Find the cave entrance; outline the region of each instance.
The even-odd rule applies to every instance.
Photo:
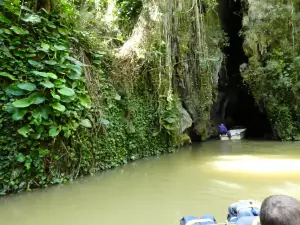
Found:
[[[220,17],[223,29],[229,38],[229,45],[223,49],[223,52],[226,56],[226,62],[224,68],[226,72],[225,77],[219,77],[219,92],[222,92],[224,97],[226,100],[221,101],[222,115],[220,115],[223,122],[227,125],[229,129],[239,125],[247,128],[247,136],[251,138],[262,138],[272,133],[271,128],[266,113],[260,111],[259,107],[256,104],[247,86],[243,83],[243,79],[240,73],[240,65],[244,63],[248,63],[248,59],[243,50],[243,43],[244,39],[240,32],[242,28],[243,13],[242,0],[219,0],[220,12]],[[224,74],[219,74],[219,76],[224,76]],[[225,106],[223,102],[227,102]],[[225,80],[225,82],[221,82]]]

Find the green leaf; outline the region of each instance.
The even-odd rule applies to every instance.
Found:
[[[118,101],[122,100],[121,99],[121,96],[118,94],[116,94],[114,99]]]
[[[41,67],[42,66],[41,63],[38,62],[34,60],[28,60],[28,63],[35,67]]]
[[[40,107],[36,109],[32,112],[32,114],[33,118],[38,119],[42,117],[42,108]]]
[[[12,119],[16,121],[21,120],[22,120],[25,115],[27,112],[27,110],[25,109],[15,109],[17,110],[13,113],[12,118]]]
[[[43,72],[37,71],[32,71],[33,74],[39,76],[46,78],[58,79],[56,78],[58,78],[56,74]]]
[[[50,109],[50,107],[48,106],[46,106],[42,108],[42,118],[47,120],[49,115]]]
[[[28,98],[32,105],[33,104],[39,104],[43,103],[46,99],[44,95],[42,94],[44,93],[38,92],[34,92],[36,93],[31,94]]]
[[[48,119],[49,109],[49,107],[45,106],[47,107],[41,107],[41,106],[37,108],[31,113],[33,118],[38,119],[42,119],[40,118],[47,119]]]
[[[25,165],[25,166],[28,171],[31,167],[31,161],[26,161],[24,165]]]
[[[41,48],[45,51],[47,52],[49,50],[50,46],[49,45],[45,43],[41,43]]]
[[[75,95],[75,93],[73,89],[66,87],[63,88],[58,90],[58,91],[61,95],[68,96],[70,97]]]
[[[67,59],[79,66],[83,66],[83,64],[79,61],[72,57],[68,56],[65,58]]]
[[[60,50],[61,51],[66,50],[66,47],[61,45],[54,45],[54,47],[56,50]]]
[[[40,138],[40,137],[44,130],[44,126],[40,125],[42,126],[38,126],[37,128],[37,132],[38,134],[37,139]]]
[[[81,96],[79,97],[80,103],[80,104],[86,108],[90,109],[91,107],[91,101],[89,97],[87,96]]]
[[[53,88],[54,86],[54,84],[53,83],[49,81],[44,81],[46,82],[41,82],[40,84],[45,87],[48,88]]]
[[[50,108],[48,106],[42,107],[40,105],[40,107],[34,110],[33,111],[31,114],[33,118],[37,119],[41,119],[42,118],[46,120],[48,119]]]
[[[64,79],[60,79],[62,78],[56,80],[55,79],[54,84],[56,88],[61,88],[65,87],[65,84],[66,80]]]
[[[21,83],[17,85],[17,87],[23,90],[30,91],[32,91],[36,89],[36,85],[32,83]]]
[[[68,96],[61,95],[60,97],[61,101],[61,102],[68,103],[69,103],[75,100],[76,98],[76,96],[75,95],[70,97]]]
[[[62,35],[66,35],[67,34],[65,29],[61,28],[58,28],[59,33]]]
[[[12,21],[2,15],[0,15],[0,22],[7,24],[11,24],[12,22]]]
[[[91,120],[86,119],[82,119],[84,120],[81,120],[79,124],[85,127],[90,128],[92,127],[92,125],[90,121]]]
[[[47,23],[47,27],[48,26],[51,28],[55,29],[57,27],[52,23]]]
[[[12,104],[11,103],[7,103],[3,108],[3,110],[4,110],[9,113],[11,114],[15,112],[16,110],[16,108],[12,106]]]
[[[51,93],[52,97],[58,100],[60,100],[60,96],[58,95],[53,91],[51,91]]]
[[[16,26],[12,26],[10,29],[14,31],[16,34],[21,35],[25,35],[29,33],[28,31],[24,30],[21,28]]]
[[[25,161],[25,157],[22,153],[18,153],[17,158],[16,160],[21,163]]]
[[[16,78],[12,75],[6,72],[0,72],[0,76],[6,77],[12,80],[16,80]]]
[[[21,19],[26,22],[30,22],[36,24],[34,23],[39,23],[41,22],[41,18],[37,15],[33,14],[29,14],[31,15],[27,15],[25,18]]]
[[[67,74],[69,78],[73,80],[77,80],[80,79],[81,76],[82,75],[77,73],[72,71],[72,72]]]
[[[46,74],[49,78],[56,79],[58,78],[56,74],[52,73],[46,73]]]
[[[9,30],[4,28],[4,30],[3,28],[4,33],[9,34],[9,35],[13,33]]]
[[[43,77],[48,78],[48,77],[47,73],[38,71],[32,71],[33,74],[39,76]]]
[[[82,73],[82,69],[81,66],[77,65],[72,65],[70,66],[68,67],[77,73],[80,74]]]
[[[32,104],[29,100],[28,98],[24,98],[24,99],[17,100],[11,104],[13,105],[13,106],[17,108],[25,108],[31,105]]]
[[[49,65],[55,65],[58,63],[56,61],[52,60],[44,60],[44,64],[45,63]]]
[[[16,84],[13,84],[9,86],[6,90],[6,94],[8,95],[21,96],[25,94],[26,93],[22,90],[18,88]]]
[[[52,137],[56,137],[59,133],[58,127],[56,126],[51,126],[49,130],[49,136]]]
[[[61,111],[59,112],[64,112],[66,110],[65,106],[59,103],[60,102],[55,102],[57,103],[52,104],[52,107],[56,110]]]
[[[27,126],[25,126],[17,130],[17,132],[21,135],[25,137],[28,137],[28,134],[30,130],[30,128],[27,124]]]

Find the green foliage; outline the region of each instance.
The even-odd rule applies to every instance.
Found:
[[[117,0],[116,3],[117,7],[118,23],[121,30],[125,33],[130,33],[133,28],[136,21],[142,9],[143,5],[142,1],[140,0]]]
[[[147,92],[135,90],[134,93],[124,95],[119,93],[110,82],[109,76],[111,64],[109,50],[105,42],[100,42],[95,38],[94,33],[76,27],[74,23],[80,23],[77,12],[72,4],[61,1],[59,7],[54,4],[54,11],[50,14],[43,12],[35,13],[24,6],[24,10],[20,10],[20,3],[16,1],[12,4],[0,5],[0,44],[0,77],[1,81],[0,90],[0,144],[0,194],[4,194],[61,183],[79,176],[114,167],[142,157],[159,154],[172,151],[172,139],[165,129],[160,129],[157,110],[157,103]]]
[[[94,172],[118,166],[133,160],[148,156],[161,154],[173,150],[169,146],[168,141],[169,137],[166,132],[157,130],[157,117],[155,109],[155,102],[148,102],[147,98],[142,95],[120,96],[111,84],[103,78],[100,86],[103,92],[101,96],[101,103],[105,106],[102,117],[92,117],[92,123],[96,126],[91,130],[81,130],[72,140],[72,146],[77,149],[81,149],[81,152],[84,153],[81,163],[89,165],[81,167],[84,172]],[[103,134],[102,138],[99,137],[99,134]]]
[[[254,12],[253,7],[257,9],[254,13],[247,15],[244,20],[245,36],[245,41],[244,48],[250,59],[249,68],[243,74],[245,82],[249,85],[252,92],[258,103],[263,101],[266,110],[279,137],[284,140],[292,140],[296,139],[300,132],[300,122],[299,118],[300,112],[298,107],[300,98],[299,91],[300,84],[299,81],[300,57],[299,52],[300,48],[300,44],[296,37],[298,36],[300,30],[299,15],[300,8],[297,7],[296,1],[292,1],[288,3],[281,1],[261,3],[257,5],[249,5],[251,12]]]
[[[117,0],[118,12],[119,18],[130,20],[137,17],[139,14],[142,8],[142,1],[140,0],[133,0],[135,1],[129,0],[131,1],[125,0]]]
[[[215,70],[219,54],[219,47],[222,37],[219,26],[216,10],[217,4],[215,0],[207,0],[203,2],[206,14],[198,4],[199,12],[194,7],[198,1],[172,2],[172,14],[166,1],[158,5],[167,21],[153,22],[153,39],[138,48],[144,57],[137,56],[133,70],[128,59],[119,71],[118,78],[122,77],[123,86],[115,82],[112,67],[116,67],[112,50],[122,44],[121,38],[129,35],[143,7],[142,1],[117,1],[119,31],[114,24],[104,24],[108,1],[98,1],[94,8],[94,1],[53,1],[52,12],[34,12],[36,5],[31,1],[25,1],[21,9],[20,1],[0,0],[0,77],[1,81],[0,88],[0,193],[4,194],[61,183],[77,177],[118,166],[139,158],[173,151],[173,147],[189,142],[189,137],[179,132],[180,117],[178,107],[181,100],[189,103],[189,108],[196,122],[200,120],[202,137],[206,137],[213,91],[211,75]],[[129,77],[138,74],[136,78]]]
[[[77,130],[84,118],[86,126],[87,122],[82,113],[92,105],[85,87],[86,83],[81,63],[75,59],[70,46],[70,38],[76,39],[74,32],[68,30],[58,14],[35,13],[26,11],[20,16],[20,7],[7,3],[1,7],[0,20],[1,27],[0,32],[0,67],[1,75],[0,100],[1,110],[0,114],[1,122],[0,142],[1,146],[1,165],[5,165],[1,169],[0,180],[2,192],[9,190],[16,190],[24,188],[24,182],[31,187],[30,180],[38,182],[35,186],[44,185],[51,181],[53,177],[48,178],[46,172],[48,166],[46,162],[59,157],[51,151],[54,138],[68,137]]]
[[[2,43],[1,49],[4,54],[0,59],[2,75],[9,79],[4,80],[5,85],[2,86],[0,98],[2,99],[3,109],[12,116],[12,120],[22,120],[19,124],[23,127],[19,133],[24,136],[36,139],[47,140],[49,136],[53,137],[53,133],[50,128],[57,130],[55,137],[61,132],[67,137],[78,127],[78,122],[80,119],[80,114],[88,105],[87,91],[85,89],[85,81],[80,63],[70,56],[71,53],[69,49],[68,34],[65,29],[59,22],[57,16],[34,14],[29,15],[24,14],[22,28],[3,23],[2,30],[14,32],[3,32],[0,36]],[[9,20],[2,14],[2,19]],[[40,40],[34,40],[37,35]],[[19,34],[18,38],[12,33]],[[11,17],[11,14],[6,14]]]

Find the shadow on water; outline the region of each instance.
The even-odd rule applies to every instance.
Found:
[[[243,141],[209,141],[185,147],[176,153],[147,159],[134,162],[120,168],[79,179],[68,184],[28,193],[3,198],[0,202],[0,216],[6,225],[18,225],[22,220],[22,225],[42,224],[47,225],[80,225],[84,224],[95,225],[103,224],[108,225],[122,224],[143,225],[157,224],[178,225],[180,218],[184,215],[194,215],[199,216],[206,213],[214,214],[220,222],[224,221],[228,205],[240,199],[252,199],[262,200],[269,195],[279,193],[292,195],[300,198],[300,156],[298,143],[290,143],[263,141]]]

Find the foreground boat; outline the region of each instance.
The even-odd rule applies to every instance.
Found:
[[[221,223],[224,225],[244,225],[246,224],[259,225],[260,223],[259,219],[261,203],[256,201],[250,200],[241,200],[229,206],[228,211],[227,219],[225,223]],[[199,218],[194,216],[184,216],[180,221],[180,225],[221,225],[221,224],[217,222],[214,216],[209,214],[206,214]]]
[[[244,138],[245,137],[246,129],[232,129],[234,130],[229,130],[229,131],[231,135],[231,136],[230,138],[227,134],[225,135],[220,135],[220,139],[223,140],[239,140]]]

